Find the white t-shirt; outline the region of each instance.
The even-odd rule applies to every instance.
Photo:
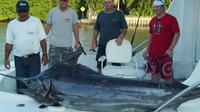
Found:
[[[34,53],[38,53],[40,49],[40,41],[46,38],[46,34],[43,27],[41,22],[38,18],[31,16],[30,16],[28,20],[24,22],[21,22],[17,20],[17,18],[13,20],[9,23],[7,28],[6,43],[11,44],[13,44],[14,55],[17,56],[23,56]]]
[[[46,21],[48,24],[52,24],[50,35],[50,44],[57,47],[72,47],[72,39],[73,25],[77,23],[78,23],[78,18],[77,14],[73,9],[69,8],[65,11],[61,11],[59,7],[55,7],[50,11],[46,20]]]

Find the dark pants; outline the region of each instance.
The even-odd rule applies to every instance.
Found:
[[[15,56],[14,58],[15,62],[16,76],[17,77],[32,77],[38,75],[41,71],[41,65],[40,58],[39,54],[35,56],[34,57],[26,58]],[[18,81],[17,82],[17,89],[26,89],[26,87],[22,82]]]
[[[105,48],[107,47],[100,45],[98,47],[97,56],[96,54],[97,67],[99,70],[101,67],[101,62],[97,60],[100,58],[100,57],[105,55]],[[103,64],[103,68],[106,64],[106,59]]]
[[[97,68],[100,69],[101,69],[101,62],[98,61],[98,60],[101,56],[105,56],[106,54],[105,53],[106,49],[105,51],[106,47],[104,46],[99,46],[98,49],[96,57],[97,64]],[[119,63],[112,63],[112,65],[117,66],[121,66],[121,64]],[[105,67],[107,62],[107,60],[105,60],[103,64],[103,67]]]

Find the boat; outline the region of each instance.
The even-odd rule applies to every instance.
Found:
[[[200,11],[199,13],[200,6],[200,0],[173,0],[168,10],[168,12],[176,17],[179,23],[180,27],[181,34],[180,39],[174,51],[174,67],[173,67],[175,79],[188,79],[184,81],[183,80],[183,84],[191,86],[196,82],[200,80],[200,77],[197,76],[200,72],[200,61],[199,63],[200,55],[200,31],[199,33],[200,27]],[[37,108],[41,105],[30,97],[23,95],[16,94],[15,89],[16,91],[16,80],[0,76],[0,112],[27,112],[31,111],[38,112],[80,112],[80,111],[69,108],[63,107],[64,106],[59,107],[49,106],[45,108]],[[143,50],[141,52],[137,53],[127,65],[132,66],[138,76],[132,76],[134,77],[141,76],[138,78],[147,78],[148,79],[149,75],[144,73],[142,69],[145,62],[142,55]],[[200,100],[199,98],[189,101],[180,105],[176,110],[167,108],[169,109],[162,110],[162,112],[189,112],[187,111],[195,112],[199,112],[200,108]],[[79,63],[80,63],[96,71],[95,55],[84,55],[84,54],[80,56]],[[4,69],[4,65],[0,65],[0,73],[15,76],[14,62],[11,63],[12,68],[8,70]],[[48,68],[48,66],[42,66],[43,71]],[[117,76],[122,78],[125,76]],[[133,48],[134,50],[138,48]],[[130,75],[125,78],[130,76]]]

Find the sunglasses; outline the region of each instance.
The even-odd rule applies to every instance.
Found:
[[[19,14],[20,13],[28,12],[30,10],[18,10]]]

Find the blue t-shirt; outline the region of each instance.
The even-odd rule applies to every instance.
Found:
[[[109,40],[117,38],[121,33],[120,30],[126,28],[128,28],[123,12],[116,10],[112,13],[109,13],[105,11],[102,11],[98,14],[96,22],[93,29],[98,31],[100,32],[99,45],[102,46],[106,46],[106,45]]]

